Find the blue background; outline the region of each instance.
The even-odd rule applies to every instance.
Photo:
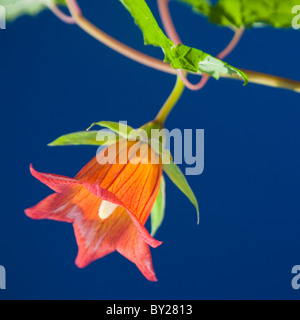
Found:
[[[63,134],[86,129],[93,121],[108,120],[127,120],[130,125],[137,127],[153,119],[174,85],[175,77],[145,67],[123,57],[100,44],[77,27],[63,24],[48,11],[35,18],[23,17],[0,32],[1,75],[0,79],[1,107],[1,184],[0,241],[0,265],[5,265],[7,272],[7,290],[0,290],[0,299],[288,299],[300,299],[300,291],[294,291],[291,286],[291,268],[300,263],[300,189],[300,118],[299,95],[293,92],[250,84],[244,88],[240,81],[224,80],[211,80],[202,92],[186,92],[166,123],[169,129],[205,129],[205,172],[200,176],[190,176],[188,179],[199,201],[202,223],[197,227],[194,207],[167,179],[167,206],[165,220],[156,237],[164,242],[162,246],[152,251],[155,270],[159,279],[158,283],[148,282],[134,265],[117,253],[112,254],[81,270],[74,265],[77,250],[72,225],[49,221],[33,221],[26,217],[23,210],[35,204],[52,192],[31,176],[28,169],[31,162],[40,171],[73,176],[95,155],[96,147],[79,147],[49,148],[46,144]],[[292,30],[267,29],[247,31],[239,46],[227,60],[231,65],[284,76],[300,80],[299,67],[299,32]],[[146,53],[162,58],[160,48],[144,47],[141,33],[118,1],[80,1],[85,15],[109,34]],[[174,3],[171,9],[180,34],[185,43],[215,54],[222,50],[231,39],[232,32],[209,24],[184,6]],[[153,11],[158,18],[157,6],[152,2]]]

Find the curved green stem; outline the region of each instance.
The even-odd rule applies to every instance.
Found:
[[[154,121],[159,124],[162,128],[168,116],[180,98],[184,90],[185,86],[180,77],[181,76],[177,76],[177,80],[174,88],[171,94],[159,112],[157,116]]]

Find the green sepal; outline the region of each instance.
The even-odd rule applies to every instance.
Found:
[[[134,129],[131,127],[121,122],[104,121],[100,121],[92,124],[87,130],[88,130],[97,125],[111,130],[116,133],[121,137],[130,141],[141,141],[149,144],[152,148],[161,158],[164,165],[172,161],[172,157],[169,151],[165,149],[161,142],[155,137],[152,138],[149,134],[151,131],[151,126],[144,126],[138,129]]]
[[[106,145],[110,145],[114,143],[118,140],[118,136],[110,137],[110,136],[109,132],[89,131],[80,131],[82,132],[77,132],[68,134],[61,136],[52,142],[47,145],[50,146],[60,146],[83,145],[99,145],[97,146]]]
[[[167,174],[170,179],[187,197],[195,207],[197,212],[197,215],[198,225],[200,220],[199,208],[197,200],[183,173],[181,171],[179,167],[173,162],[170,163],[163,166],[163,171]]]
[[[128,136],[134,135],[135,129],[121,122],[104,121],[100,121],[100,122],[93,123],[87,130],[88,131],[93,127],[97,125],[111,130],[127,140]]]
[[[165,180],[163,176],[162,175],[159,192],[154,205],[151,212],[151,236],[153,237],[161,225],[163,221],[165,212],[166,197],[165,192]]]

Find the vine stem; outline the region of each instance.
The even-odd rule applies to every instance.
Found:
[[[54,4],[52,4],[48,6],[52,13],[62,21],[68,24],[76,24],[76,22],[73,17],[67,15],[62,11]]]
[[[169,38],[173,41],[175,45],[181,44],[182,42],[177,32],[175,27],[170,13],[168,3],[169,5],[169,0],[157,0],[157,3],[159,11],[160,16],[165,30]]]
[[[177,80],[174,88],[169,97],[159,112],[154,121],[160,125],[160,127],[164,127],[164,124],[168,116],[180,98],[184,90],[185,86],[180,77],[181,76],[177,76]]]
[[[243,35],[245,30],[244,27],[239,28],[235,29],[234,36],[228,45],[222,52],[217,55],[217,58],[221,60],[227,57],[236,47],[240,41]]]
[[[82,16],[81,12],[75,0],[66,0],[69,9],[71,14],[75,20],[78,26],[82,28],[86,32],[97,40],[105,45],[130,59],[149,67],[162,71],[167,73],[176,74],[176,70],[173,71],[170,65],[158,59],[156,59],[140,52],[126,45],[115,39],[98,28]]]
[[[169,38],[177,45],[182,43],[179,36],[177,32],[170,13],[169,6],[169,0],[157,0],[158,7],[162,22],[165,30]],[[217,55],[217,58],[222,60],[226,57],[232,52],[239,42],[244,32],[244,27],[237,29],[236,28],[233,39],[231,40],[229,44],[222,52]],[[187,79],[186,74],[183,70],[178,70],[178,73],[186,87],[191,90],[195,91],[200,90],[206,85],[210,77],[208,74],[204,74],[198,84],[193,84]]]
[[[160,60],[142,53],[126,45],[113,38],[102,31],[83,17],[80,9],[75,0],[66,0],[69,10],[77,25],[90,35],[105,45],[131,59],[144,65],[166,73],[177,75],[178,71],[174,69],[168,64]],[[239,69],[247,74],[249,82],[272,87],[292,90],[300,93],[300,82],[280,77],[243,69]],[[232,75],[221,75],[221,77],[226,78],[241,80],[238,76]],[[197,73],[198,75],[202,75],[202,73]]]
[[[239,42],[244,32],[244,28],[242,27],[240,28],[235,30],[234,36],[226,48],[220,53],[217,56],[218,59],[222,60],[228,56],[235,48]],[[181,69],[179,72],[183,81],[188,88],[195,91],[203,89],[204,87],[207,83],[210,78],[209,74],[204,74],[199,83],[195,85],[191,84],[188,80]]]

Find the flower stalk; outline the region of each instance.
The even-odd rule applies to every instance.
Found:
[[[169,97],[159,112],[156,118],[155,117],[155,122],[159,124],[161,126],[159,127],[164,127],[164,124],[168,116],[180,98],[184,90],[185,86],[180,77],[181,76],[177,76],[177,80],[174,88]]]

